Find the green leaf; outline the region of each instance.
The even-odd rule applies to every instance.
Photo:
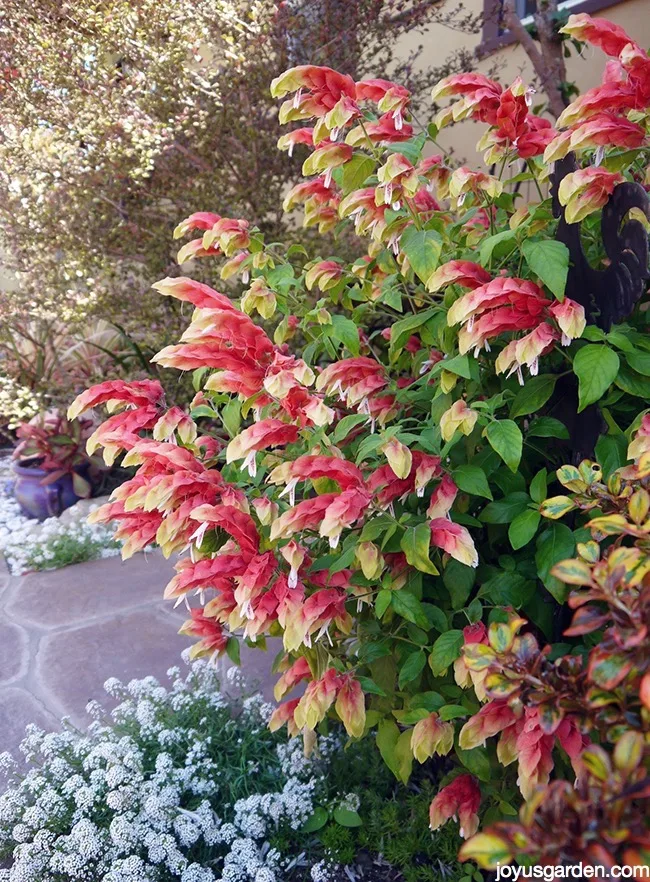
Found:
[[[345,440],[349,433],[357,426],[368,421],[366,414],[351,414],[342,418],[337,424],[332,436],[332,441],[337,444],[342,441]]]
[[[531,592],[535,592],[535,582],[515,572],[508,572],[503,570],[493,577],[483,583],[479,591],[479,597],[485,598],[500,606],[511,606],[518,609],[526,603]]]
[[[493,496],[490,490],[485,472],[478,466],[470,464],[462,464],[452,471],[452,476],[454,481],[460,490],[475,496],[480,496],[492,500]]]
[[[379,721],[376,742],[382,757],[397,779],[407,784],[410,775],[413,759],[410,749],[411,730],[401,733],[395,721],[384,719]]]
[[[413,681],[419,676],[426,664],[426,654],[422,651],[417,651],[408,655],[404,663],[401,667],[399,671],[398,685],[400,690],[407,684]]]
[[[398,312],[403,312],[402,297],[401,291],[397,288],[389,285],[384,284],[382,287],[382,292],[378,302],[385,304]]]
[[[399,777],[397,769],[399,765],[395,753],[396,745],[400,734],[400,730],[395,722],[387,719],[383,719],[378,723],[376,739],[377,746],[384,761],[394,774]]]
[[[445,699],[437,692],[430,691],[417,694],[410,698],[409,707],[413,709],[423,709],[428,712],[438,711],[445,703]]]
[[[522,246],[522,252],[532,272],[548,287],[558,300],[563,300],[565,291],[569,264],[569,250],[565,244],[554,239],[548,238],[539,240],[527,239]]]
[[[455,705],[446,705],[441,708],[439,712],[440,719],[443,721],[447,721],[461,717],[464,717],[470,715],[468,709],[460,705]]]
[[[467,355],[458,355],[450,359],[444,359],[436,364],[440,372],[444,369],[449,372],[467,379],[472,379],[472,374],[471,363]]]
[[[538,528],[541,518],[540,512],[530,509],[526,509],[515,518],[510,525],[508,532],[508,536],[513,549],[517,550],[528,544],[534,536]]]
[[[429,279],[438,267],[442,246],[442,240],[439,234],[433,230],[417,230],[413,225],[405,230],[400,239],[400,248],[406,255],[412,268],[421,281],[426,284]]]
[[[583,411],[586,407],[602,398],[604,394],[616,378],[619,371],[620,363],[619,357],[614,350],[605,345],[590,344],[581,348],[576,354],[573,364],[573,370],[579,381],[579,405],[578,412]]]
[[[626,361],[633,370],[646,377],[650,377],[650,353],[644,352],[637,350],[633,350],[625,353]]]
[[[363,822],[359,814],[355,811],[343,808],[336,808],[333,813],[333,819],[342,826],[351,828],[362,826]]]
[[[393,145],[388,145],[386,149],[390,153],[400,153],[405,156],[413,166],[417,163],[421,155],[426,140],[426,136],[423,132],[406,141],[400,142]]]
[[[413,333],[418,331],[427,321],[435,316],[440,311],[437,306],[406,317],[394,323],[391,327],[391,332],[390,349],[391,357],[398,353]]]
[[[390,528],[394,526],[394,520],[388,515],[379,515],[366,522],[362,530],[360,537],[360,542],[369,541],[374,541],[387,532]]]
[[[387,589],[383,589],[379,591],[375,600],[375,614],[380,620],[391,603],[392,591]]]
[[[329,813],[323,806],[316,806],[313,813],[303,825],[300,829],[304,833],[310,833],[315,832],[325,826],[329,818]]]
[[[410,565],[423,572],[436,575],[440,572],[437,569],[431,562],[429,558],[429,551],[431,540],[431,530],[428,523],[424,522],[414,527],[410,527],[406,529],[402,537],[400,545],[406,556],[407,561]]]
[[[74,492],[79,497],[84,499],[90,497],[92,492],[92,486],[86,479],[74,470],[72,473],[72,484]]]
[[[241,403],[235,398],[226,403],[221,412],[221,416],[223,423],[231,438],[233,438],[239,433],[241,425]]]
[[[438,607],[430,603],[423,603],[422,607],[429,621],[431,627],[440,633],[444,633],[448,630],[449,624],[445,612]],[[473,568],[467,568],[470,569],[474,572]],[[429,640],[426,641],[428,644]]]
[[[616,386],[631,395],[646,399],[650,398],[650,378],[644,376],[632,370],[625,365],[621,365],[618,375],[615,380]]]
[[[332,317],[332,322],[330,334],[334,339],[342,344],[353,356],[358,357],[360,349],[358,327],[352,320],[341,315],[335,314]]]
[[[370,434],[361,441],[357,450],[356,460],[357,464],[361,463],[365,458],[376,451],[383,443],[382,437],[378,434]]]
[[[356,677],[364,693],[369,694],[375,694],[381,696],[386,696],[387,693],[369,677],[361,676]]]
[[[545,468],[543,468],[535,475],[530,484],[530,495],[533,501],[540,504],[547,496],[547,472]]]
[[[470,594],[476,578],[476,569],[465,565],[454,559],[450,559],[443,572],[443,582],[451,597],[452,607],[455,610],[462,609],[466,602]]]
[[[507,524],[512,522],[516,517],[527,509],[530,503],[530,497],[526,492],[518,491],[508,495],[504,499],[495,501],[488,504],[481,512],[479,516],[479,520],[484,523],[491,524]]]
[[[211,369],[206,366],[199,368],[195,369],[192,373],[192,384],[195,392],[198,392],[202,387],[204,379],[207,373]]]
[[[624,434],[616,434],[614,435],[601,435],[598,440],[595,446],[596,459],[602,469],[604,478],[607,479],[615,470],[624,466],[627,461],[627,440]]]
[[[529,378],[516,396],[511,405],[510,414],[512,418],[523,416],[536,412],[549,400],[553,393],[557,379],[557,375],[545,374]]]
[[[539,578],[558,603],[564,603],[569,592],[569,588],[558,579],[549,573],[555,564],[573,556],[575,549],[575,541],[572,531],[564,524],[554,521],[537,539],[535,560],[538,570]]]
[[[487,751],[484,747],[476,747],[469,750],[465,750],[457,746],[454,749],[457,757],[464,766],[469,771],[483,782],[489,782],[491,775],[491,769],[489,757]]]
[[[391,591],[391,605],[397,614],[406,620],[421,627],[426,630],[429,626],[428,619],[422,607],[420,602],[415,596],[405,589]]]
[[[581,339],[587,340],[591,342],[602,342],[607,340],[607,336],[604,331],[595,325],[587,325],[583,332]]]
[[[366,154],[360,153],[355,153],[352,158],[342,167],[340,177],[340,185],[344,196],[355,190],[362,188],[367,178],[372,175],[375,169],[375,163],[373,159]]]
[[[481,264],[485,267],[489,265],[493,256],[497,259],[504,258],[517,247],[516,236],[516,232],[508,229],[487,237],[483,240],[479,249],[479,259]]]
[[[292,286],[294,279],[294,274],[293,267],[289,264],[284,263],[278,266],[273,269],[266,274],[266,280],[268,285],[280,294],[286,295]]]
[[[628,334],[630,329],[625,326],[619,328],[615,328],[606,335],[607,342],[626,353],[633,353],[638,352],[629,338]]]
[[[564,440],[569,439],[569,433],[565,425],[560,421],[551,417],[541,417],[534,420],[530,425],[527,431],[527,437],[547,437]]]
[[[240,645],[239,641],[236,637],[232,636],[228,640],[226,646],[226,652],[231,661],[236,665],[240,665],[241,662],[240,657]]]
[[[434,675],[437,676],[442,675],[446,670],[460,655],[464,640],[463,632],[459,630],[451,630],[439,636],[433,645],[431,653],[429,657],[429,665]]]
[[[470,623],[475,624],[482,618],[483,610],[483,605],[478,597],[472,600],[465,611],[470,622]]]
[[[522,455],[523,439],[520,429],[514,421],[509,420],[495,420],[488,424],[486,431],[487,440],[496,453],[500,456],[511,471],[516,472]]]
[[[345,551],[335,556],[335,560],[327,567],[329,573],[334,574],[339,572],[348,567],[353,563],[356,553],[356,549],[355,545],[353,545]]]

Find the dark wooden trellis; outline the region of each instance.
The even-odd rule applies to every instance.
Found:
[[[642,185],[631,181],[618,184],[602,212],[601,231],[603,246],[610,263],[604,270],[594,269],[587,259],[581,242],[581,223],[567,223],[564,210],[558,199],[558,189],[563,177],[579,169],[574,154],[570,153],[563,159],[555,163],[551,191],[554,217],[559,218],[557,239],[565,244],[569,250],[570,262],[565,295],[584,307],[588,323],[608,331],[614,323],[622,321],[630,314],[645,291],[650,275],[648,234],[642,222],[628,215],[633,208],[640,209],[650,221],[650,197]],[[577,379],[571,375],[560,379],[557,385],[553,405],[554,414],[567,426],[570,434],[570,443],[575,461],[593,455],[594,445],[605,425],[597,403],[577,414]]]

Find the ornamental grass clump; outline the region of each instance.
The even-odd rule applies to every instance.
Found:
[[[507,88],[479,73],[448,77],[433,91],[436,102],[451,100],[424,130],[412,116],[409,91],[384,79],[358,80],[324,67],[297,66],[272,81],[282,124],[297,123],[280,141],[280,148],[307,151],[301,181],[285,197],[284,210],[302,207],[306,227],[354,231],[367,249],[354,261],[267,241],[249,220],[200,211],[179,224],[178,237],[199,233],[180,252],[219,261],[221,277],[242,280],[239,302],[183,275],[155,283],[159,294],[193,304],[194,311],[183,337],[154,357],[159,367],[191,372],[196,393],[188,413],[167,403],[160,383],[107,381],[81,394],[70,408],[71,418],[106,402],[112,415],[94,434],[93,445],[138,470],[94,517],[116,525],[126,557],[155,540],[167,555],[187,550],[164,594],[169,600],[200,599],[182,631],[196,637],[194,655],[237,654],[238,640],[264,647],[267,634],[283,638],[271,725],[302,737],[308,753],[330,719],[341,721],[351,742],[369,735],[398,781],[407,782],[420,766],[443,776],[428,817],[434,831],[457,817],[466,857],[488,866],[517,857],[562,863],[581,855],[597,863],[642,862],[650,849],[645,788],[649,710],[645,600],[648,522],[645,403],[650,396],[650,340],[647,333],[649,58],[619,26],[581,14],[571,16],[561,33],[611,55],[602,84],[577,98],[554,124],[531,109],[531,92],[519,78]],[[468,117],[486,126],[478,148],[492,173],[453,165],[435,144],[439,128]],[[588,621],[572,622],[574,571],[598,587]],[[563,835],[548,839],[520,829],[560,823]],[[581,499],[555,501],[558,480]],[[474,840],[482,818],[500,832]],[[630,597],[613,601],[619,581],[629,581]],[[635,820],[613,833],[625,811]]]

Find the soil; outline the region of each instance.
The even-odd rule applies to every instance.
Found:
[[[327,882],[403,882],[403,877],[400,871],[380,858],[361,852],[357,857],[357,861],[354,866],[350,865],[335,872],[330,871]],[[311,876],[310,871],[300,867],[288,877],[287,882],[311,882]]]

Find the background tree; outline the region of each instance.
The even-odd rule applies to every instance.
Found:
[[[469,60],[461,55],[416,75],[412,56],[396,64],[394,54],[397,37],[443,15],[440,4],[379,0],[341,4],[340,0],[275,6],[270,0],[87,0],[77,2],[7,0],[0,15],[0,214],[5,249],[21,281],[21,295],[4,296],[4,318],[51,309],[67,322],[93,313],[127,323],[129,332],[158,339],[176,317],[176,306],[149,293],[151,280],[178,271],[170,236],[177,219],[198,210],[216,210],[230,216],[253,215],[269,235],[282,233],[281,196],[297,171],[296,163],[275,149],[280,127],[268,92],[271,77],[292,63],[315,62],[358,74],[396,68],[401,80],[420,93],[441,75],[467,66]],[[457,26],[477,27],[472,18],[457,12]]]

